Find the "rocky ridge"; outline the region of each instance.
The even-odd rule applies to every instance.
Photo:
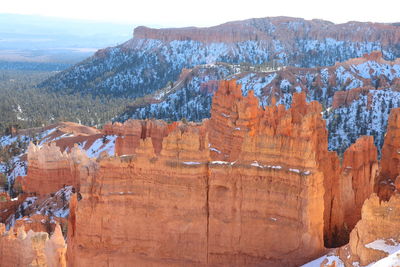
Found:
[[[296,18],[277,17],[279,18],[264,18],[233,22],[214,27],[199,29],[195,28],[173,29],[151,29],[143,27],[137,28],[132,39],[118,46],[100,50],[92,57],[44,82],[42,86],[51,88],[58,91],[78,92],[99,95],[116,95],[134,98],[151,94],[164,87],[171,81],[176,81],[184,68],[192,68],[198,65],[220,62],[235,64],[246,62],[252,64],[262,64],[275,61],[287,66],[308,67],[328,66],[378,50],[383,52],[385,58],[392,60],[399,57],[400,53],[396,45],[399,39],[399,27],[387,24],[352,22],[336,25],[329,22],[318,20],[309,21]]]

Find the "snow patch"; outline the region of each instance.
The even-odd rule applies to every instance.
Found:
[[[366,248],[374,249],[375,250],[379,250],[387,253],[390,254],[394,253],[400,250],[400,243],[395,240],[391,238],[386,240],[380,239],[374,241],[365,245]]]

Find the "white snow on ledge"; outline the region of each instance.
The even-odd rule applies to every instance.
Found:
[[[279,169],[277,170],[283,169],[283,167],[278,165],[277,166],[269,165],[263,165],[258,162],[259,161],[254,161],[249,165],[251,166],[264,169]],[[289,168],[288,171],[296,173],[303,175],[309,175],[312,173],[308,170],[306,171],[302,171],[298,169]]]
[[[228,165],[234,165],[236,162],[237,161],[233,162],[221,161],[211,161],[211,164],[215,164]]]
[[[195,162],[190,161],[186,162],[183,162],[183,164],[190,165],[198,165],[202,163],[198,162]]]
[[[221,154],[221,151],[215,148],[212,147],[208,148],[212,151],[214,151],[220,154]]]
[[[316,267],[325,266],[329,266],[333,264],[333,262],[336,262],[336,267],[345,267],[344,263],[342,261],[338,256],[334,255],[325,255],[315,260],[305,264],[300,267]],[[321,265],[326,259],[327,261],[325,265]]]
[[[226,113],[221,113],[221,114],[223,117],[230,118],[230,115],[224,114]]]
[[[383,267],[396,266],[400,266],[400,250],[394,253],[393,253],[387,257],[384,258],[376,262],[369,265],[369,267]]]
[[[385,240],[381,239],[379,239],[365,245],[366,248],[374,249],[375,250],[379,250],[385,252],[389,254],[392,254],[400,250],[400,243],[393,239],[389,239]]]

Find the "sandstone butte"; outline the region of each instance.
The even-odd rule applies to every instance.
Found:
[[[40,148],[31,143],[28,149],[28,176],[22,180],[22,184],[24,191],[40,195],[49,194],[57,191],[66,185],[72,185],[78,189],[79,189],[79,183],[77,180],[77,165],[80,158],[84,158],[84,152],[76,147],[71,150],[71,153],[61,152],[59,147],[54,142],[49,145],[45,145]]]
[[[327,247],[345,244],[349,233],[360,218],[362,202],[373,192],[377,167],[377,153],[371,137],[362,137],[346,151],[341,166],[336,153],[327,151],[327,130],[321,116],[322,106],[316,102],[307,103],[304,93],[294,94],[292,107],[286,111],[283,105],[260,108],[252,91],[244,98],[236,81],[222,81],[214,97],[210,119],[200,124],[178,122],[170,124],[160,121],[130,121],[106,125],[103,134],[118,135],[115,147],[115,156],[90,159],[77,146],[67,153],[55,145],[30,146],[28,156],[28,173],[25,183],[30,184],[31,192],[47,193],[56,191],[66,183],[77,187],[82,198],[79,202],[76,196],[71,199],[68,229],[68,266],[133,266],[182,266],[186,265],[209,266],[227,265],[232,266],[298,266],[322,255]]]

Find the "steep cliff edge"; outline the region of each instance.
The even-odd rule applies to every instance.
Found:
[[[322,107],[316,102],[307,103],[304,93],[294,95],[292,107],[287,111],[283,105],[261,108],[251,90],[246,98],[242,96],[240,86],[234,81],[223,81],[214,98],[211,119],[199,124],[178,122],[169,125],[159,121],[129,121],[124,124],[107,125],[104,130],[106,134],[118,135],[116,149],[117,157],[104,157],[97,160],[89,160],[77,166],[82,200],[73,199],[70,207],[68,261],[69,266],[87,266],[106,262],[114,266],[126,266],[129,262],[143,265],[180,266],[189,264],[198,266],[228,264],[232,266],[250,265],[287,266],[296,266],[317,257],[324,252],[324,242],[329,246],[344,243],[340,234],[351,229],[357,215],[349,216],[352,212],[357,214],[360,205],[370,192],[374,182],[376,149],[371,138],[362,138],[346,153],[342,171],[337,154],[327,150],[327,132],[321,116]]]
[[[347,234],[353,229],[356,224],[361,218],[361,210],[365,200],[374,192],[374,188],[378,171],[377,150],[373,142],[373,137],[369,136],[363,136],[357,140],[357,142],[349,147],[344,153],[340,177],[340,188],[341,200],[340,207],[343,211],[344,215],[344,227]]]
[[[59,191],[48,201],[46,196],[58,190],[75,187],[77,192],[71,200],[68,228],[68,266],[102,265],[125,266],[134,263],[138,265],[177,266],[193,265],[204,266],[228,265],[235,266],[283,266],[298,266],[325,253],[325,247],[335,247],[345,243],[351,230],[359,219],[362,204],[373,190],[377,168],[377,151],[372,137],[362,137],[345,152],[341,164],[336,153],[328,151],[328,134],[321,114],[322,108],[318,102],[307,102],[305,93],[294,94],[291,107],[287,110],[284,105],[260,106],[257,98],[251,90],[243,97],[241,85],[232,80],[221,82],[213,100],[211,118],[200,123],[175,122],[170,124],[157,120],[134,121],[106,125],[102,133],[97,130],[84,136],[72,136],[57,140],[51,144],[30,145],[28,156],[28,176],[23,179],[24,190],[37,195],[38,199],[30,198],[26,216],[18,216],[16,225],[32,224],[29,229],[48,230],[39,222],[54,213],[68,215],[65,204],[70,200]],[[101,153],[100,147],[112,145],[112,153]],[[41,210],[43,215],[34,215],[36,206]],[[48,211],[53,204],[61,208]],[[73,140],[80,143],[71,148]],[[27,207],[25,202],[20,205]]]

